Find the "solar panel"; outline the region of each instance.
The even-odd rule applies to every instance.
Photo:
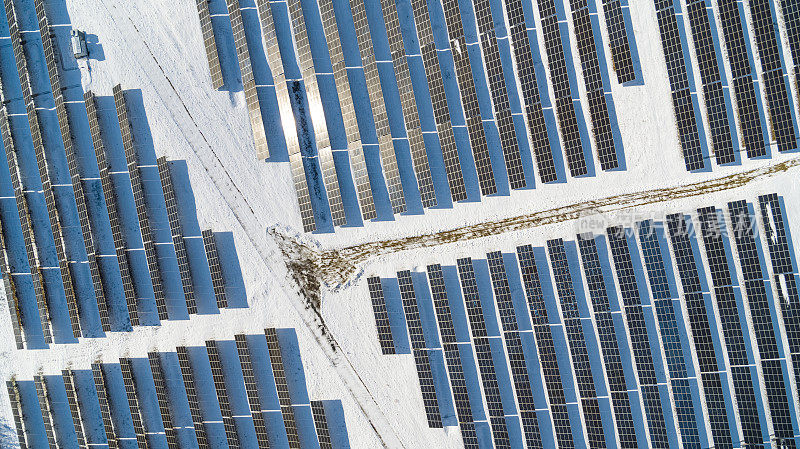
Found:
[[[228,306],[228,302],[225,290],[225,283],[222,272],[221,263],[219,259],[216,242],[213,232],[209,229],[202,231],[202,238],[211,274],[212,282],[218,308],[224,308]]]
[[[136,304],[136,295],[125,250],[126,246],[122,232],[121,221],[119,216],[113,183],[109,175],[110,167],[107,160],[100,127],[94,95],[90,90],[84,94],[84,101],[87,112],[91,135],[99,170],[102,190],[108,213],[115,247],[116,259],[120,270],[122,282],[129,318],[132,325],[139,325],[138,310]],[[101,321],[104,331],[110,330],[110,324],[107,307],[100,309]]]
[[[395,354],[395,348],[391,331],[385,299],[380,279],[379,277],[369,277],[367,280],[372,306],[376,321],[377,332],[383,355],[391,354]]]
[[[52,236],[54,240],[59,269],[62,279],[73,336],[77,338],[81,336],[81,330],[77,306],[71,274],[69,270],[61,225],[52,184],[38,117],[36,113],[33,97],[34,92],[30,83],[27,63],[21,40],[20,32],[13,3],[6,2],[6,14],[9,25],[10,34],[22,90],[23,100],[25,104],[36,158],[42,185],[45,202],[50,220]]]
[[[630,45],[628,39],[628,30],[624,19],[620,0],[603,0],[603,6],[608,34],[609,46],[614,67],[619,84],[635,80],[636,76],[632,61]]]
[[[213,340],[206,340],[206,348],[211,368],[212,376],[222,418],[228,445],[231,449],[237,449],[240,447],[234,419],[231,411],[228,394],[225,383],[222,365],[218,351],[217,342]]]
[[[330,141],[325,117],[322,112],[323,108],[321,96],[315,74],[313,59],[301,4],[299,0],[289,0],[287,2],[296,44],[297,60],[306,87],[308,106],[312,113],[309,117],[312,121],[324,182],[334,225],[341,225],[345,223],[345,217],[338,179],[333,164]],[[313,111],[320,111],[314,114]]]
[[[748,54],[749,45],[745,36],[739,9],[739,3],[735,0],[719,0],[718,5],[722,28],[733,79],[734,94],[736,99],[737,114],[745,148],[749,158],[757,157],[766,155],[766,148],[754,84],[756,76],[752,68]]]
[[[631,410],[630,401],[627,394],[628,386],[626,381],[619,347],[617,341],[617,331],[612,315],[603,271],[595,240],[592,235],[579,235],[577,240],[584,269],[585,276],[595,316],[595,320],[610,390],[619,437],[623,447],[636,447],[637,441]],[[625,332],[624,328],[619,330]]]
[[[169,397],[167,393],[164,375],[159,353],[157,352],[148,352],[148,358],[153,377],[157,400],[167,442],[170,449],[174,449],[179,447],[177,436],[176,429],[173,425],[173,421],[171,415],[169,401]]]
[[[765,88],[773,137],[777,142],[780,151],[787,151],[797,148],[797,133],[792,115],[789,88],[785,78],[786,72],[783,66],[780,51],[781,45],[776,24],[775,12],[770,2],[766,0],[755,0],[749,3],[755,39],[757,46],[761,63],[763,84]]]
[[[165,297],[159,267],[158,257],[156,253],[148,217],[143,185],[138,167],[137,155],[133,142],[133,137],[126,104],[124,94],[120,85],[116,85],[113,89],[114,101],[121,132],[127,167],[129,174],[134,199],[149,272],[151,278],[159,320],[167,320],[168,316]]]
[[[715,157],[719,164],[730,163],[736,160],[728,117],[723,91],[719,57],[716,52],[712,31],[708,14],[709,4],[704,0],[688,0],[687,7],[690,25],[703,88],[703,93]]]
[[[169,166],[169,164],[165,157],[160,157],[157,161],[159,174],[164,195],[169,224],[171,230],[173,243],[175,250],[188,312],[191,314],[197,313],[196,299],[194,295],[193,286],[188,254],[186,250],[183,234],[183,230]]]
[[[283,363],[282,354],[276,331],[274,328],[266,328],[265,333],[270,361],[278,395],[279,402],[289,445],[293,449],[300,448],[299,436],[292,406],[292,401],[289,394],[288,385]]]
[[[669,443],[658,382],[643,309],[637,285],[636,273],[633,266],[629,247],[626,237],[626,230],[620,227],[608,227],[607,232],[608,240],[623,302],[635,361],[651,438],[651,443],[655,447],[665,448],[669,447]]]
[[[399,20],[395,4],[390,1],[382,0],[381,5],[394,71],[400,96],[401,108],[409,139],[412,162],[424,207],[434,207],[437,203],[420,123],[409,68],[407,62]],[[372,40],[369,34],[368,23],[363,1],[353,0],[350,4],[356,26],[356,34],[365,74],[371,104],[376,115],[383,111],[380,122],[385,122],[384,132],[388,134],[389,128],[377,68],[375,61]]]
[[[224,83],[217,48],[216,42],[212,26],[208,4],[210,0],[197,0],[197,6],[201,28],[201,32],[204,43],[213,88],[218,89],[222,87]]]
[[[209,449],[210,447],[206,434],[205,426],[202,415],[196,390],[193,371],[190,362],[187,348],[179,345],[176,349],[180,369],[185,390],[187,395],[187,399],[192,420],[199,449]]]
[[[397,277],[407,326],[421,390],[429,428],[443,428],[442,420],[436,395],[436,390],[430,364],[430,353],[427,349],[412,279],[409,271],[399,271]]]
[[[19,299],[16,293],[16,286],[9,270],[8,254],[5,242],[5,238],[2,232],[0,232],[0,274],[2,274],[3,284],[5,291],[11,318],[11,323],[17,349],[24,349],[25,341],[22,331],[23,325],[21,319],[21,312],[19,306]],[[0,228],[2,228],[2,223],[0,223]]]
[[[132,365],[130,359],[126,358],[120,358],[120,367],[122,372],[122,376],[126,392],[127,399],[137,443],[139,449],[147,449],[149,446],[145,434],[145,430],[143,425],[141,412],[136,392],[136,386],[134,378]]]
[[[467,125],[467,129],[477,172],[481,194],[490,195],[497,192],[493,171],[489,155],[470,62],[466,52],[467,48],[457,0],[444,0],[443,4],[447,29],[451,44],[458,84]],[[438,64],[437,50],[434,43],[432,27],[426,3],[422,0],[413,0],[411,3],[424,65],[426,72],[431,73],[428,77],[432,98],[438,98],[440,102],[445,99],[444,87],[439,88],[438,77],[433,75],[441,73]],[[431,78],[437,78],[436,83],[431,83]],[[446,107],[446,101],[441,104]]]
[[[315,230],[312,206],[305,175],[300,162],[300,149],[295,121],[293,113],[282,62],[274,23],[270,6],[267,0],[257,0],[257,6],[265,44],[265,51],[274,82],[281,122],[284,130],[294,130],[295,132],[283,132],[290,158],[290,166],[299,206],[302,224],[305,232],[309,232]],[[355,179],[358,187],[360,179]],[[367,189],[370,193],[371,199],[371,193],[367,184]]]
[[[107,393],[105,385],[105,377],[101,363],[93,363],[92,368],[93,378],[98,398],[98,402],[106,438],[109,449],[116,449],[118,446],[113,422],[112,422]]]
[[[20,449],[27,449],[27,438],[24,427],[20,400],[20,396],[16,381],[12,379],[6,382],[14,422],[17,435],[17,440],[20,446]]]
[[[507,425],[503,410],[500,391],[485,323],[472,262],[470,258],[457,259],[457,266],[474,346],[486,402],[489,414],[494,443],[496,447],[510,447]]]
[[[456,338],[455,331],[446,290],[441,266],[437,264],[427,266],[427,273],[437,319],[439,326],[439,331],[451,386],[462,437],[465,448],[472,449],[478,449],[478,443],[469,395],[464,374],[464,370]]]
[[[62,371],[62,378],[65,386],[65,390],[72,420],[73,426],[76,436],[76,440],[77,444],[80,449],[87,449],[85,434],[82,420],[81,419],[81,412],[79,407],[75,388],[76,382],[74,370],[67,369]]]
[[[688,72],[684,58],[683,43],[681,38],[676,14],[671,2],[655,0],[660,33],[672,94],[673,105],[677,121],[678,131],[684,158],[687,170],[692,171],[704,168],[705,164],[699,135],[697,118],[688,85]]]
[[[43,376],[38,375],[34,377],[34,382],[37,395],[38,403],[41,412],[41,416],[44,424],[45,435],[50,449],[57,449],[57,444],[55,434],[53,428],[53,418],[48,399],[47,387]]]
[[[233,33],[233,38],[238,60],[246,103],[248,110],[256,152],[256,157],[260,160],[268,158],[270,153],[267,142],[253,73],[245,31],[238,0],[227,0],[227,7]]]
[[[553,0],[538,0],[549,70],[556,102],[556,113],[561,131],[562,143],[572,177],[587,174],[587,169],[583,151],[577,118],[574,107],[572,89],[568,75],[564,47],[566,40],[560,30]]]
[[[258,447],[262,449],[269,449],[269,444],[267,430],[262,412],[262,408],[260,400],[253,366],[245,334],[237,334],[235,337],[235,342],[243,375],[246,393],[251,413],[253,419],[256,436],[258,443]]]
[[[795,4],[786,2],[780,3],[784,22],[794,65],[793,71],[796,79],[796,84],[800,85],[797,80],[800,79],[800,72],[797,70],[800,63],[800,10]]]
[[[333,449],[333,445],[331,439],[324,407],[324,403],[321,401],[311,401],[311,407],[314,420],[315,428],[318,438],[320,449]]]
[[[796,272],[793,267],[792,260],[792,254],[789,247],[783,209],[779,198],[777,194],[773,193],[759,196],[759,202],[765,238],[771,258],[773,271],[774,275],[787,274]]]
[[[604,94],[611,91],[603,80],[604,68],[600,66],[599,58],[605,57],[601,51],[599,55],[596,45],[598,31],[594,29],[590,16],[592,13],[586,0],[571,0],[572,17],[577,41],[578,52],[582,65],[584,82],[589,100],[589,109],[592,125],[594,139],[602,169],[607,170],[619,167],[607,100],[611,97]]]
[[[511,291],[501,251],[487,253],[487,259],[496,303],[501,323],[519,409],[526,441],[527,447],[542,447],[542,440],[539,430],[539,425],[535,410],[543,406],[537,407],[534,400],[518,325],[515,313]]]
[[[705,395],[713,439],[715,446],[731,444],[731,435],[725,403],[721,396],[722,386],[718,368],[724,364],[724,356],[716,354],[709,317],[714,313],[706,309],[699,276],[697,262],[690,239],[689,224],[681,213],[667,216],[668,229],[683,289],[683,295],[687,310],[695,352],[703,381],[702,385]]]

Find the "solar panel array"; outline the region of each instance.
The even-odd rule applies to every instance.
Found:
[[[157,164],[165,200],[167,214],[178,264],[183,290],[185,297],[187,309],[190,314],[197,314],[197,307],[194,292],[188,254],[185,245],[178,205],[170,172],[169,163],[164,156],[157,159]]]
[[[395,354],[395,347],[389,321],[383,289],[379,277],[371,277],[367,279],[372,306],[376,321],[377,333],[383,354]]]
[[[2,275],[3,284],[10,314],[12,329],[17,349],[24,349],[25,345],[25,338],[22,332],[23,324],[21,320],[21,312],[19,308],[19,299],[17,296],[15,283],[10,269],[8,252],[6,247],[5,240],[2,230],[2,222],[0,222],[0,275]]]
[[[217,305],[218,307],[223,308],[228,306],[228,301],[225,289],[225,282],[223,277],[222,268],[217,249],[216,240],[212,231],[208,229],[202,231],[202,238],[211,274],[212,283]]]
[[[800,301],[796,284],[798,274],[786,210],[780,195],[760,195],[757,206],[744,200],[728,203],[728,221],[715,207],[702,207],[693,214],[669,214],[663,222],[651,219],[637,222],[634,229],[610,226],[603,235],[580,234],[574,243],[552,238],[544,247],[518,246],[515,253],[489,252],[485,260],[457,259],[455,266],[427,265],[427,279],[434,308],[418,307],[415,313],[405,313],[410,336],[428,351],[444,350],[452,395],[437,387],[437,404],[454,402],[465,447],[478,447],[475,416],[489,416],[496,447],[524,443],[529,447],[671,447],[676,444],[688,447],[771,447],[777,442],[794,448],[798,424],[794,406],[797,396],[796,362],[800,329],[795,310]],[[405,308],[423,284],[408,271],[399,271],[396,279],[383,279],[384,285],[397,282]],[[520,425],[502,427],[501,422],[519,417]],[[480,390],[466,383],[470,377],[483,382]],[[463,298],[465,308],[450,308],[455,298]],[[536,420],[526,422],[527,411],[535,411]],[[505,346],[505,352],[489,342],[494,339]],[[546,394],[547,403],[534,404],[542,394]],[[435,318],[437,327],[419,324]],[[461,361],[474,355],[477,365]],[[497,370],[502,356],[507,368]],[[474,409],[475,404],[483,404],[484,411]]]
[[[36,447],[46,440],[49,448],[107,446],[112,449],[134,445],[141,447],[192,447],[206,449],[217,445],[221,438],[226,440],[229,448],[250,446],[238,437],[253,431],[259,448],[269,448],[271,439],[279,445],[284,433],[289,437],[289,447],[300,447],[299,432],[313,431],[321,448],[333,448],[333,443],[347,438],[341,418],[326,414],[324,401],[309,401],[289,390],[288,383],[305,382],[305,375],[299,358],[292,354],[291,371],[284,369],[283,349],[298,355],[300,350],[296,342],[279,340],[276,329],[266,329],[265,336],[237,334],[233,341],[207,340],[205,347],[178,346],[175,352],[147,352],[147,358],[121,357],[118,364],[95,362],[89,370],[64,369],[60,374],[34,376],[32,381],[8,380],[6,384],[20,447]],[[237,391],[244,390],[253,417],[251,431],[238,428],[251,425],[231,411],[240,407]],[[264,418],[275,410],[262,408],[270,396],[277,396],[280,400],[285,426]],[[227,357],[234,357],[226,343],[233,343],[243,377],[228,376]],[[306,407],[312,420],[294,421],[293,408]],[[187,406],[194,428],[177,426]],[[66,394],[72,423],[62,416],[63,404],[55,403]],[[156,403],[164,431],[148,415]],[[267,343],[266,357],[250,357],[256,347],[264,347]],[[200,382],[204,385],[214,384],[214,389],[198,396]],[[214,407],[218,407],[224,423],[216,421]],[[259,337],[263,343],[257,346],[248,341]],[[181,379],[183,388],[174,389],[176,379]],[[93,378],[93,389],[84,381]],[[205,363],[203,352],[207,352],[209,365]],[[259,385],[273,390],[263,393]],[[29,395],[35,388],[36,398]],[[33,399],[34,404],[21,403]],[[266,367],[272,374],[263,373]],[[209,401],[209,394],[216,398]]]
[[[197,0],[197,5],[203,40],[209,67],[212,84],[213,89],[219,89],[224,85],[224,81],[221,70],[216,41],[212,25],[209,8],[209,4],[210,0]]]
[[[615,72],[620,83],[630,82],[636,79],[636,73],[632,59],[631,48],[629,41],[627,25],[623,13],[623,7],[620,0],[603,0],[603,6],[609,38],[609,46]]]
[[[55,250],[58,261],[58,269],[61,275],[73,336],[77,338],[81,336],[81,329],[72,277],[69,267],[59,213],[57,208],[53,184],[50,178],[50,168],[46,154],[39,121],[33,97],[34,93],[28,69],[27,55],[24,49],[16,11],[12,0],[4,0],[12,46],[14,53],[18,77],[22,90],[22,98],[25,105],[31,135],[45,202],[50,223],[50,228],[55,246]],[[49,317],[45,310],[46,305],[40,303],[40,316],[44,327],[49,325],[44,324]],[[48,304],[55,302],[55,292],[47,291],[48,297]]]

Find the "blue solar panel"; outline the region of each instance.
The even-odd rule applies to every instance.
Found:
[[[628,38],[629,31],[624,19],[620,0],[603,0],[603,6],[608,33],[609,45],[614,68],[617,75],[618,82],[623,83],[635,80],[636,75],[632,60],[631,49]]]

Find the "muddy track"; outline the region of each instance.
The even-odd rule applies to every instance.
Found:
[[[334,250],[319,251],[274,229],[269,230],[282,247],[283,253],[301,256],[301,260],[287,260],[287,265],[308,298],[320,298],[322,284],[332,290],[338,290],[357,278],[360,273],[359,263],[379,256],[398,252],[476,239],[576,219],[586,215],[611,212],[644,205],[664,202],[738,188],[756,180],[789,171],[800,165],[800,158],[794,158],[777,164],[692,184],[612,196],[600,199],[582,202],[494,221],[486,222],[418,236],[370,242]]]

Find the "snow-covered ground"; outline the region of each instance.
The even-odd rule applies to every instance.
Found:
[[[243,94],[212,90],[194,1],[138,0],[68,0],[66,22],[97,37],[95,55],[101,46],[103,59],[81,63],[84,89],[108,96],[116,83],[127,89],[140,89],[157,155],[186,161],[201,227],[232,231],[247,291],[249,308],[224,310],[218,315],[193,316],[188,321],[166,321],[159,327],[139,327],[128,333],[114,333],[103,339],[82,339],[77,345],[55,345],[45,350],[14,350],[8,313],[0,313],[0,378],[30,379],[37,371],[56,373],[68,365],[84,370],[96,359],[115,363],[120,356],[143,357],[151,350],[173,351],[177,345],[202,345],[206,339],[232,339],[235,332],[261,333],[265,327],[296,328],[311,399],[342,399],[351,444],[353,448],[390,447],[461,447],[458,428],[428,429],[412,355],[381,356],[364,276],[334,291],[323,287],[321,314],[326,326],[324,333],[318,316],[306,304],[286,267],[279,247],[266,230],[273,225],[290,235],[300,234],[300,220],[287,162],[256,163]],[[631,13],[645,84],[624,87],[612,81],[612,90],[625,152],[627,171],[599,172],[595,178],[571,178],[567,183],[544,185],[446,209],[427,209],[424,215],[397,216],[395,221],[366,223],[363,227],[341,228],[334,233],[301,236],[301,240],[320,249],[342,248],[356,244],[438,232],[612,196],[665,188],[711,180],[797,158],[797,154],[779,154],[774,147],[772,159],[746,160],[739,166],[719,167],[708,173],[687,174],[679,146],[655,12],[651,2],[632,2]],[[453,264],[458,256],[484,257],[489,250],[511,250],[520,243],[542,244],[551,237],[573,238],[580,225],[572,220],[458,243],[385,254],[361,264],[364,274],[390,276],[399,269],[414,269],[430,263]],[[796,182],[800,169],[795,167],[756,179],[743,186],[674,200],[667,198],[636,208],[638,214],[688,212],[709,204],[722,208],[731,200],[754,200],[761,194],[776,192],[785,197],[792,234],[800,236],[800,185]],[[0,418],[11,423],[7,396],[2,394]],[[609,216],[610,225],[623,218]],[[577,49],[571,51],[578,67]]]

